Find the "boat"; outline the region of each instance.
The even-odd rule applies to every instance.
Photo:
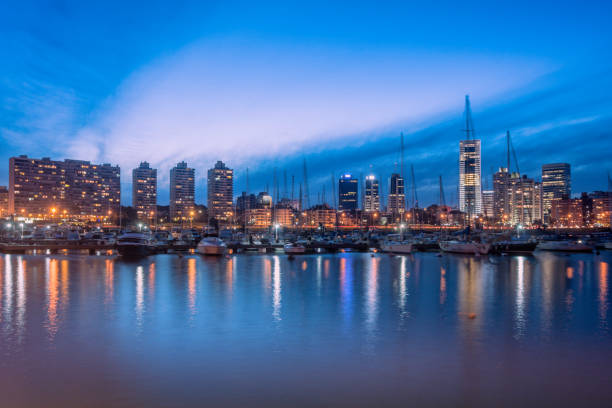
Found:
[[[546,241],[540,242],[537,246],[538,250],[552,251],[565,252],[593,252],[593,247],[587,244],[580,240],[575,241],[567,240],[559,240],[557,241]]]
[[[411,242],[404,240],[398,235],[393,234],[388,236],[386,240],[385,240],[380,244],[380,248],[382,252],[388,253],[403,254],[410,254],[413,250],[413,245]]]
[[[612,242],[605,242],[604,245],[604,249],[608,250],[612,250]]]
[[[490,250],[492,246],[488,243],[477,242],[471,241],[467,241],[452,240],[448,241],[440,241],[439,244],[441,250],[445,252],[454,253],[477,255],[486,255]]]
[[[525,254],[532,253],[536,248],[538,244],[537,242],[530,240],[510,240],[506,241],[501,241],[494,243],[492,247],[492,251],[497,254],[506,254],[510,253]]]
[[[296,243],[286,243],[283,248],[285,253],[288,254],[304,254],[306,251],[306,247],[303,245]]]
[[[196,252],[203,255],[221,255],[225,254],[227,250],[227,246],[224,241],[216,237],[204,237],[199,243],[196,248]]]
[[[139,232],[127,232],[117,237],[116,244],[117,251],[121,256],[128,257],[141,257],[149,255],[153,252],[153,245],[150,236]]]

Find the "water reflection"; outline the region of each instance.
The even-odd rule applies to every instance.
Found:
[[[196,266],[196,258],[189,258],[187,263],[188,285],[188,305],[190,313],[193,318],[196,312],[196,279],[197,275]]]
[[[110,259],[105,259],[105,271],[104,282],[105,292],[104,303],[108,305],[113,303],[114,299],[114,261]]]
[[[372,257],[369,268],[367,270],[366,296],[365,303],[365,317],[366,315],[365,323],[367,331],[372,332],[375,328],[378,309],[378,271],[380,259],[379,257]]]
[[[608,283],[608,263],[601,261],[598,264],[599,268],[598,279],[598,283],[599,293],[598,300],[599,316],[600,328],[606,332],[608,331],[608,290],[609,292]]]
[[[526,320],[525,301],[526,297],[525,288],[525,256],[520,256],[516,258],[517,271],[515,301],[514,326],[515,327],[514,336],[517,340],[524,335]]]
[[[278,256],[274,256],[273,259],[274,263],[272,280],[273,278],[273,316],[274,320],[279,321],[281,320],[280,312],[281,308],[281,282],[280,261]]]
[[[482,258],[418,253],[413,257],[344,253],[299,256],[292,260],[283,255],[235,255],[228,258],[158,255],[136,263],[110,257],[3,255],[0,259],[0,374],[7,372],[14,383],[23,382],[22,372],[35,372],[51,390],[61,390],[85,377],[87,384],[104,384],[109,375],[127,387],[111,397],[133,406],[155,406],[130,399],[134,394],[150,396],[150,390],[180,390],[187,384],[205,384],[201,391],[195,386],[193,395],[203,401],[207,393],[230,388],[239,393],[259,375],[282,379],[282,390],[292,397],[305,373],[321,373],[331,392],[347,383],[382,392],[390,377],[371,373],[393,373],[393,390],[444,388],[444,393],[469,394],[470,387],[491,387],[505,396],[507,382],[512,392],[524,385],[524,373],[546,373],[551,385],[567,384],[567,373],[594,373],[583,378],[609,378],[612,364],[610,345],[610,254],[561,256],[553,254]],[[595,388],[576,374],[571,382],[591,393]],[[345,388],[342,397],[347,406],[360,405]],[[175,392],[176,406],[189,405]],[[270,396],[278,391],[278,384],[269,384]],[[49,406],[72,406],[54,401],[52,395]],[[107,391],[106,384],[88,393]],[[258,382],[250,390],[268,385]],[[551,364],[558,370],[544,371]],[[28,389],[21,383],[15,389]],[[560,364],[573,370],[558,369]]]
[[[45,271],[47,298],[47,326],[49,337],[52,342],[57,331],[57,312],[59,297],[58,264],[57,259],[51,259],[47,258]]]
[[[25,272],[27,267],[25,259],[24,260],[20,255],[17,260],[17,285],[16,308],[16,319],[17,337],[21,343],[23,339],[23,334],[25,329],[26,307],[26,279]]]

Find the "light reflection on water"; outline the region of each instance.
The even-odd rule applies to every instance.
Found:
[[[598,383],[612,374],[609,267],[612,254],[563,256],[543,253],[530,256],[481,258],[427,254],[396,256],[345,253],[332,255],[297,256],[293,261],[282,255],[238,255],[227,258],[162,255],[132,262],[108,257],[3,255],[0,259],[0,391],[19,390],[7,406],[38,406],[40,401],[24,387],[42,382],[46,405],[81,406],[84,400],[98,405],[199,406],[204,396],[213,405],[243,405],[246,398],[251,405],[273,405],[279,388],[290,401],[297,397],[306,405],[314,401],[337,406],[373,405],[385,394],[385,405],[402,405],[418,397],[421,403],[488,405],[503,396],[504,404],[573,401],[587,395],[594,401],[607,401],[612,391]],[[75,394],[56,392],[69,384],[83,385]],[[268,375],[279,384],[260,380]],[[546,377],[544,385],[532,379]],[[555,390],[573,391],[570,396]],[[517,396],[516,387],[526,390]]]

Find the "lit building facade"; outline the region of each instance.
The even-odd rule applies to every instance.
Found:
[[[213,168],[208,170],[207,187],[207,204],[210,218],[214,218],[218,220],[227,222],[231,220],[233,216],[233,170],[227,167],[222,161],[218,161]]]
[[[520,225],[529,226],[541,220],[540,201],[539,184],[525,175],[520,178],[517,172],[510,175],[509,197],[510,207],[510,225]]]
[[[507,168],[500,168],[493,176],[493,191],[494,199],[493,207],[494,221],[500,223],[508,223],[510,219],[509,198],[509,173]]]
[[[570,164],[566,163],[554,163],[550,164],[546,164],[542,166],[542,200],[545,219],[551,211],[552,203],[555,200],[559,200],[566,197],[571,197],[571,171]]]
[[[136,211],[138,219],[149,219],[154,217],[157,206],[157,169],[151,168],[147,162],[141,162],[138,168],[133,169],[132,174],[132,206]]]
[[[9,215],[8,206],[8,195],[9,197],[8,188],[5,186],[0,186],[0,217],[6,217]]]
[[[493,220],[495,215],[494,210],[494,190],[482,190],[483,212],[483,216],[489,220]]]
[[[57,217],[61,216],[89,220],[108,218],[118,215],[120,203],[120,167],[107,164],[93,164],[87,161],[74,160],[54,161],[49,158],[33,159],[23,156],[9,158],[9,213],[17,216],[40,219]]]
[[[379,183],[374,175],[370,175],[365,178],[364,201],[364,211],[369,212],[376,212],[380,211],[380,204]]]
[[[405,195],[404,180],[402,176],[397,173],[393,173],[390,178],[388,201],[388,211],[395,215],[403,213],[405,210]]]
[[[172,221],[184,220],[188,220],[195,207],[195,169],[187,167],[187,163],[183,161],[170,170],[170,217]]]
[[[481,174],[481,141],[478,139],[460,140],[459,171],[459,202],[460,210],[468,214],[472,217],[480,215],[482,211]]]
[[[338,186],[339,202],[338,200],[339,205],[338,209],[341,211],[353,211],[357,210],[358,206],[358,179],[353,177],[351,173],[345,173],[340,177]]]

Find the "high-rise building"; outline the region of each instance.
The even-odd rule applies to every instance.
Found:
[[[107,163],[99,165],[93,164],[87,161],[75,160],[67,160],[64,161],[66,183],[68,187],[66,197],[69,202],[69,211],[74,215],[86,218],[93,216],[110,216],[118,213],[120,202],[120,168]]]
[[[487,219],[494,219],[494,190],[482,190],[483,212],[483,216]]]
[[[397,173],[393,173],[390,178],[389,194],[388,199],[388,211],[394,214],[399,214],[405,212],[405,197],[404,180],[402,176]]]
[[[52,208],[60,209],[60,211],[67,210],[65,197],[66,189],[65,171],[62,162],[54,161],[47,157],[40,159],[32,159],[24,155],[9,158],[9,207],[8,211],[12,215],[35,218],[43,218],[51,213]]]
[[[170,218],[175,221],[180,220],[187,220],[191,217],[195,207],[195,169],[187,167],[187,163],[183,161],[170,170]]]
[[[141,162],[138,168],[133,169],[132,174],[132,206],[136,210],[138,219],[151,219],[155,214],[157,203],[157,169],[151,168],[147,162]]]
[[[481,144],[480,140],[474,139],[460,141],[459,174],[459,202],[461,211],[467,213],[472,217],[482,214],[481,174]]]
[[[520,177],[518,173],[512,173],[510,176],[509,190],[510,212],[510,225],[531,225],[541,220],[539,184],[525,175]]]
[[[340,177],[339,182],[338,188],[339,200],[339,205],[338,209],[341,211],[352,211],[358,209],[358,179],[353,177],[351,173],[345,173]]]
[[[554,163],[550,164],[546,164],[542,166],[542,198],[544,217],[547,219],[551,209],[553,200],[559,200],[565,197],[571,197],[571,171],[570,164],[566,163]]]
[[[510,181],[509,173],[507,168],[500,168],[493,176],[493,189],[494,199],[493,217],[496,222],[503,223],[508,223],[510,219],[509,198],[509,179]]]
[[[233,215],[233,170],[227,167],[222,161],[218,161],[213,168],[208,170],[208,186],[207,193],[209,217],[221,221],[230,221]]]
[[[374,175],[370,175],[365,178],[364,201],[364,211],[369,212],[375,212],[380,211],[380,204],[379,183]]]
[[[8,188],[5,186],[0,186],[0,218],[9,216],[8,207],[8,195],[9,197]]]
[[[474,138],[474,131],[469,96],[465,96],[465,126],[466,140],[460,141],[459,150],[459,201],[460,211],[467,213],[470,218],[482,214],[482,195],[481,172],[481,141]]]
[[[49,158],[33,159],[23,156],[9,158],[9,213],[19,216],[33,218],[45,218],[61,216],[84,219],[98,219],[111,217],[119,212],[120,201],[120,167],[107,164],[93,164],[87,161],[75,160],[54,161]]]

